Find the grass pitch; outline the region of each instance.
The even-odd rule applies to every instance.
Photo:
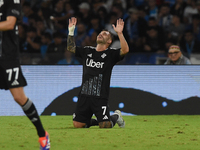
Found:
[[[73,128],[72,123],[72,116],[41,116],[41,119],[46,130],[49,132],[51,141],[51,150],[200,150],[200,116],[196,115],[194,116],[170,115],[168,116],[163,115],[159,116],[122,116],[126,122],[126,127],[123,129],[119,128],[117,124],[113,129],[99,129],[98,127],[94,127],[83,129],[77,129]],[[35,128],[25,116],[0,116],[0,150],[39,150],[39,146],[38,139]]]

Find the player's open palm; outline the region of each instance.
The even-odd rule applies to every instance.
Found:
[[[68,26],[69,28],[73,26],[73,25],[76,26],[77,20],[77,18],[73,17],[70,19],[69,20],[69,25]]]
[[[116,33],[121,33],[122,32],[124,27],[124,23],[123,18],[122,20],[121,18],[117,20],[116,26],[114,25],[112,25]]]

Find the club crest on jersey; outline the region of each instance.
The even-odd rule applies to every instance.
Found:
[[[92,59],[87,59],[86,62],[86,66],[94,68],[94,67],[99,68],[103,68],[104,62],[96,62]]]
[[[0,0],[0,8],[4,3],[4,1],[2,0]]]
[[[103,58],[105,58],[107,56],[104,52],[101,56]]]

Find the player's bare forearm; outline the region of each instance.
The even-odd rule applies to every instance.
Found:
[[[0,22],[0,31],[4,31],[13,30],[15,26],[16,20],[17,20],[16,17],[12,16],[8,16],[6,20],[7,21],[4,21]]]
[[[118,35],[120,42],[121,47],[120,54],[120,55],[124,55],[128,53],[129,51],[129,47],[127,42],[123,35],[122,31],[121,33],[118,33]]]
[[[67,42],[67,50],[73,53],[75,53],[76,47],[75,43],[74,38],[73,36],[68,35]]]
[[[120,18],[117,20],[116,27],[113,23],[112,27],[113,25],[113,28],[117,34],[119,38],[121,47],[120,54],[120,55],[124,55],[128,53],[129,51],[129,47],[125,38],[124,37],[123,32],[122,32],[124,27],[124,23],[123,19]]]

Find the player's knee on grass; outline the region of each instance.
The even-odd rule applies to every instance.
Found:
[[[112,128],[112,124],[111,121],[103,121],[105,122],[100,122],[99,124],[99,128]]]
[[[73,121],[73,124],[75,128],[85,128],[86,124],[87,123],[76,122],[78,121]]]

